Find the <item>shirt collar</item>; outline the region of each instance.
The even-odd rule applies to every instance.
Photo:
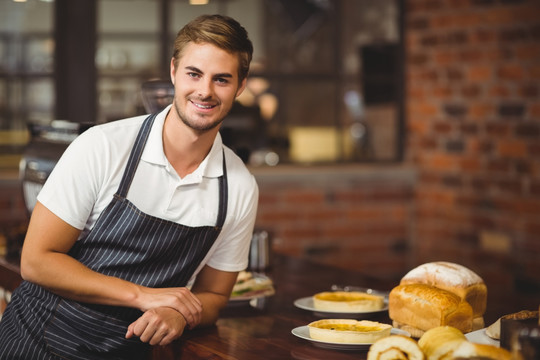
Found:
[[[163,151],[163,140],[162,133],[165,119],[171,107],[171,104],[157,115],[155,119],[142,155],[140,160],[158,165],[163,166],[169,169],[170,165]],[[185,177],[190,178],[200,179],[203,177],[214,178],[223,175],[223,145],[220,133],[218,133],[216,137],[209,153],[194,172]]]

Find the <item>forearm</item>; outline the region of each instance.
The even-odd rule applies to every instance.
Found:
[[[219,316],[220,311],[225,307],[228,301],[228,296],[223,295],[209,292],[204,292],[202,293],[195,293],[201,302],[203,308],[201,321],[200,326],[207,326],[215,324]]]
[[[205,266],[198,275],[192,289],[193,294],[200,300],[202,304],[201,325],[212,325],[217,321],[220,312],[227,304],[233,287],[237,277],[237,272],[229,272],[221,271]]]
[[[138,308],[142,308],[141,301],[142,295],[145,289],[139,285],[117,278],[104,275],[91,270],[65,253],[47,252],[38,258],[23,253],[21,261],[21,274],[24,279],[37,284],[63,297],[83,302]]]

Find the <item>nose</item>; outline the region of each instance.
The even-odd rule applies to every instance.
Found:
[[[197,94],[199,98],[205,99],[210,98],[212,95],[213,90],[212,89],[212,83],[211,79],[208,79],[202,78],[199,82],[197,90]]]

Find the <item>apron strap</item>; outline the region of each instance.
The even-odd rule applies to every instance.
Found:
[[[228,190],[227,171],[225,157],[225,150],[222,151],[223,157],[223,175],[219,179],[220,200],[219,201],[218,216],[217,220],[216,227],[221,228],[223,226],[227,212],[228,200]]]
[[[139,132],[132,150],[117,192],[117,195],[123,198],[126,198],[129,189],[137,168],[148,138],[151,129],[157,113],[155,113],[150,115],[145,119]],[[216,227],[221,228],[224,224],[227,212],[228,202],[228,189],[227,172],[224,149],[223,151],[223,174],[219,179],[219,183],[220,195],[218,213]]]
[[[150,132],[153,123],[157,113],[148,116],[145,120],[139,132],[132,150],[117,193],[121,198],[126,198],[129,189],[137,168]]]

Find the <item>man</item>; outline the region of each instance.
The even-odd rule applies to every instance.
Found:
[[[25,280],[15,292],[0,324],[0,359],[137,359],[146,357],[151,345],[165,345],[182,335],[186,328],[214,323],[227,302],[239,270],[245,269],[257,209],[258,189],[254,179],[237,156],[222,144],[218,131],[221,123],[245,87],[253,49],[245,29],[228,16],[200,16],[184,27],[176,38],[170,73],[175,89],[173,104],[160,113],[117,121],[91,128],[72,143],[60,160],[41,191],[32,215],[21,256],[21,273]]]

